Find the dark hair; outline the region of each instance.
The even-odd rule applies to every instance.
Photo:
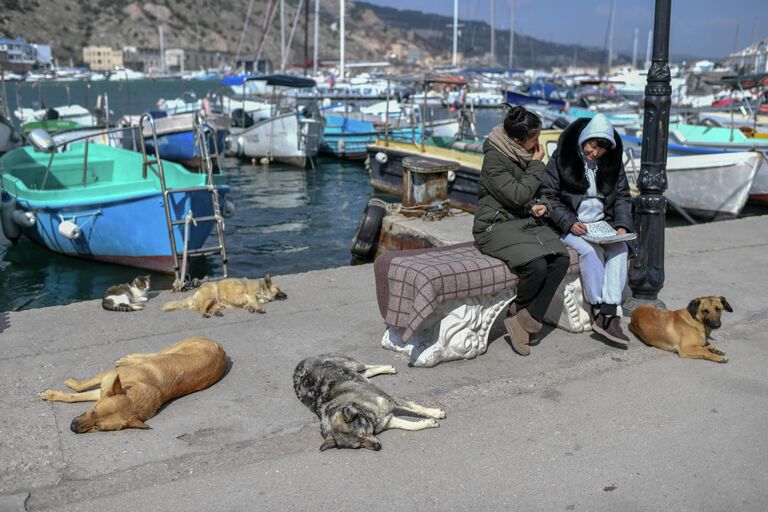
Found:
[[[585,144],[591,140],[595,140],[598,147],[602,149],[607,150],[613,149],[613,146],[610,140],[600,137],[594,137],[584,141]]]
[[[527,111],[523,106],[516,106],[509,109],[503,122],[504,129],[506,133],[510,138],[522,141],[528,139],[533,133],[541,128],[541,121],[534,113]]]

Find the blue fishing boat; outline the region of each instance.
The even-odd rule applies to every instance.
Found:
[[[2,190],[2,226],[5,237],[14,242],[22,235],[52,251],[69,256],[120,264],[168,273],[178,270],[178,255],[185,247],[190,255],[206,251],[203,245],[217,222],[218,200],[222,205],[229,186],[218,182],[223,178],[217,174],[215,183],[209,183],[212,175],[192,172],[173,162],[145,160],[141,153],[97,144],[71,143],[67,151],[57,153],[49,137],[49,146],[44,152],[28,146],[13,150],[0,157],[0,186]],[[198,222],[183,222],[192,212]],[[167,190],[167,206],[163,199]],[[185,246],[185,229],[188,233]]]
[[[343,158],[354,159],[364,159],[367,154],[367,145],[375,143],[378,135],[385,133],[382,121],[378,123],[371,120],[340,115],[325,115],[326,123],[323,134],[323,143],[321,147],[321,151]],[[421,141],[421,125],[414,125],[409,127],[400,128],[394,127],[389,129],[389,137],[397,140],[410,140]]]
[[[200,149],[200,145],[195,143],[196,133],[194,127],[194,112],[168,116],[167,112],[152,112],[157,135],[159,155],[162,159],[180,163],[188,167],[198,169],[202,164]],[[217,114],[208,114],[201,117],[207,139],[208,153],[213,154],[223,151],[226,137],[229,132],[231,120],[228,116]],[[148,151],[154,154],[155,150],[152,134],[145,130],[144,136]]]
[[[529,92],[525,93],[508,89],[504,91],[504,95],[505,101],[511,105],[540,105],[554,107],[563,107],[567,104],[557,89],[554,84],[545,84],[535,83],[530,86]]]

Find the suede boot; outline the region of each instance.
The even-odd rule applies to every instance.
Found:
[[[526,309],[521,309],[516,315],[509,317],[504,320],[504,324],[510,337],[513,350],[520,355],[525,356],[530,355],[530,335],[538,333],[542,329],[542,324],[534,319]]]

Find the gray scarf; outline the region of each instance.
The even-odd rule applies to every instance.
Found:
[[[509,137],[501,124],[493,128],[488,137],[488,141],[492,147],[500,152],[507,157],[520,164],[525,169],[527,168],[534,155],[515,142]]]

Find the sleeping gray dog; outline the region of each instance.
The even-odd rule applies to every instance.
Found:
[[[294,387],[297,397],[321,419],[321,431],[324,441],[320,447],[321,451],[331,448],[365,448],[373,450],[381,450],[381,444],[375,436],[386,429],[420,430],[440,426],[436,420],[445,418],[445,413],[441,409],[424,407],[410,401],[393,398],[371,383],[366,378],[382,374],[395,374],[395,368],[388,365],[365,365],[345,356],[333,355],[321,355],[303,360],[297,366],[293,375]],[[410,421],[394,415],[395,409],[429,419]]]

